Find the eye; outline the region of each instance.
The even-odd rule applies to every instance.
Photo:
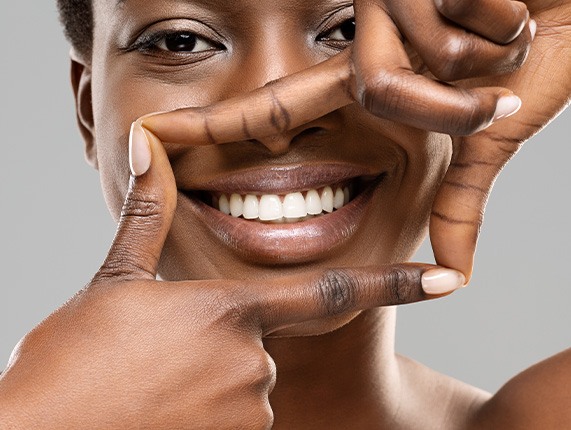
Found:
[[[324,41],[343,42],[353,41],[355,34],[355,18],[351,18],[344,21],[339,25],[321,36],[320,35],[320,40]]]
[[[130,46],[123,50],[127,52],[138,51],[149,55],[174,56],[190,57],[192,53],[193,57],[210,54],[226,49],[222,44],[215,42],[211,39],[200,35],[195,32],[186,30],[180,30],[166,29],[153,32],[144,33]]]
[[[177,32],[161,35],[155,43],[156,48],[164,51],[177,52],[197,53],[215,49],[218,47],[212,42],[191,32]]]

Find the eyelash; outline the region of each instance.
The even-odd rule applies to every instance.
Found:
[[[214,51],[215,49],[222,50],[226,48],[221,44],[217,43],[192,31],[182,31],[165,30],[141,36],[133,45],[128,48],[128,51],[138,51],[148,53],[155,51],[162,52],[177,52],[175,51],[170,51],[159,48],[158,46],[161,41],[166,40],[167,37],[181,35],[185,34],[194,36],[197,40],[204,41],[213,48],[197,52],[199,53]]]
[[[135,41],[131,46],[126,49],[127,52],[138,51],[144,53],[152,53],[166,55],[166,54],[191,55],[211,54],[217,51],[222,51],[227,49],[222,44],[215,42],[192,31],[183,31],[164,30],[144,35]],[[185,51],[173,51],[166,49],[159,48],[160,42],[165,41],[170,36],[179,36],[182,35],[192,35],[198,43],[199,41],[208,44],[211,48],[202,50],[197,52]],[[333,39],[327,36],[339,31],[342,32],[342,27],[348,23],[354,24],[354,18],[349,18],[332,28],[321,34],[317,37],[317,41],[343,48],[352,42],[352,40],[347,40]]]
[[[327,34],[332,34],[339,31],[342,34],[344,25],[349,24],[349,28],[345,29],[353,32],[353,38],[354,36],[355,21],[354,16],[350,18],[345,20],[333,27],[325,31],[325,32],[318,36],[317,40],[324,42],[329,42],[345,44],[350,44],[353,39],[349,39],[345,40],[334,39],[326,37]]]

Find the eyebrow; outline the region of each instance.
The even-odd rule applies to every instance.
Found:
[[[116,4],[115,7],[118,8],[122,7],[127,1],[128,0],[116,0]],[[182,0],[178,0],[180,1]]]
[[[206,5],[210,7],[217,7],[227,11],[228,14],[233,14],[236,12],[234,7],[233,2],[225,0],[171,0],[171,2],[176,3],[186,3],[202,5]],[[119,9],[123,7],[130,0],[116,0],[115,5],[115,9]]]

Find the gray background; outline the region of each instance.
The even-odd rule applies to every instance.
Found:
[[[114,233],[114,227],[101,197],[97,174],[84,163],[82,143],[76,128],[71,90],[68,81],[68,48],[57,21],[54,0],[29,2],[1,0],[0,33],[2,42],[0,92],[0,220],[1,283],[0,314],[0,368],[4,367],[13,347],[22,336],[85,284],[100,265]],[[438,370],[493,392],[511,376],[535,362],[571,345],[571,285],[568,274],[571,257],[570,199],[571,113],[569,109],[523,149],[502,175],[496,187],[487,211],[487,218],[480,244],[476,272],[469,288],[443,300],[400,308],[397,340],[398,350]],[[424,246],[417,259],[428,262],[432,259],[429,247]]]

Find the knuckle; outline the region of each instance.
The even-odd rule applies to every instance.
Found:
[[[442,41],[439,51],[431,65],[431,72],[439,79],[446,81],[452,81],[457,79],[462,76],[461,74],[471,67],[466,61],[467,55],[472,49],[472,44],[469,37],[460,37],[456,35],[447,35]]]
[[[481,99],[477,96],[468,92],[464,92],[464,101],[457,115],[451,115],[449,120],[451,133],[459,136],[466,135],[470,135],[480,130],[485,126],[491,123],[495,110],[496,103],[494,98],[490,96]]]
[[[92,283],[99,283],[105,281],[112,281],[118,279],[125,281],[131,281],[139,278],[141,273],[148,272],[148,269],[138,262],[145,261],[155,257],[148,255],[144,255],[139,251],[127,249],[123,246],[117,245],[112,255],[108,257],[103,265],[92,279]]]
[[[146,218],[151,219],[159,217],[163,211],[164,205],[160,195],[149,191],[137,189],[132,187],[129,191],[123,206],[121,214],[121,218]]]
[[[216,295],[210,299],[208,304],[209,312],[212,318],[217,324],[228,328],[241,326],[246,312],[246,307],[221,293]]]
[[[439,12],[445,16],[451,19],[456,19],[463,18],[469,14],[470,10],[469,5],[465,2],[461,0],[435,0],[435,4]]]
[[[393,300],[395,304],[403,304],[421,300],[425,296],[422,292],[420,274],[409,270],[402,266],[396,266],[391,268],[385,273],[383,281],[390,296],[391,300]]]
[[[249,384],[255,393],[263,393],[267,394],[272,390],[275,385],[276,379],[276,367],[273,360],[265,350],[259,349],[253,353],[247,363],[250,376],[250,384]]]
[[[152,264],[156,264],[157,257],[141,249],[134,249],[122,243],[116,243],[111,254],[109,254],[104,263],[92,279],[91,283],[112,282],[116,280],[127,281],[131,281],[140,278],[142,274],[151,274],[151,268],[147,266],[148,262]]]
[[[504,134],[489,130],[485,130],[481,135],[491,144],[488,145],[490,156],[493,157],[496,171],[502,170],[505,166],[517,153],[521,149],[525,142],[525,140],[519,137],[505,136]]]
[[[247,406],[250,411],[249,416],[249,422],[247,428],[264,430],[268,430],[272,428],[274,423],[274,414],[271,408],[269,401],[267,397],[265,397],[256,399]]]
[[[381,116],[389,116],[393,115],[399,111],[400,98],[403,88],[403,81],[395,74],[381,68],[363,73],[357,85],[357,99],[362,106],[374,114]]]
[[[291,128],[291,115],[290,113],[271,89],[270,90],[271,102],[271,106],[269,112],[269,121],[274,127],[278,133],[283,133],[287,131]]]
[[[355,278],[349,275],[346,271],[338,269],[329,269],[320,277],[316,285],[318,297],[325,309],[326,315],[337,315],[342,313],[353,307],[357,301],[356,292],[359,281]]]
[[[234,285],[231,286],[227,285],[212,285],[206,295],[204,308],[207,309],[207,313],[216,325],[243,333],[251,330],[260,331],[261,324],[259,320],[259,311],[257,303],[254,297],[244,288]]]

